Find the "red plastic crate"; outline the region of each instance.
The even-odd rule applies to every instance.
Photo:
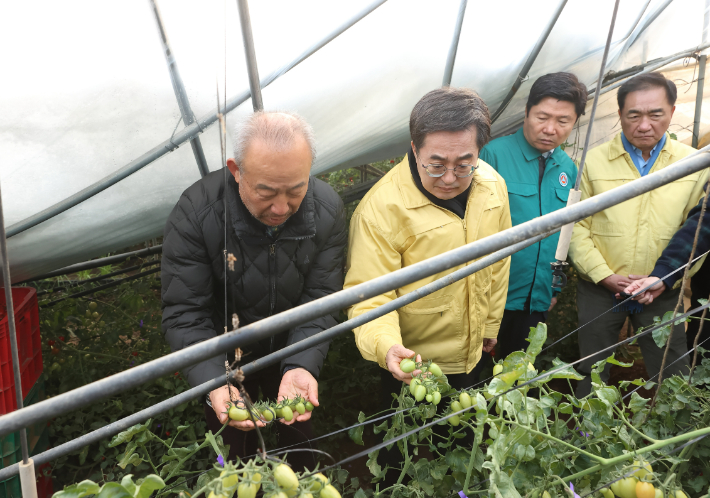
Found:
[[[30,287],[12,287],[16,327],[16,332],[21,374],[21,381],[23,398],[26,397],[39,378],[43,370],[39,321],[38,303],[35,289]],[[9,330],[5,297],[5,289],[0,289],[0,415],[14,411],[17,407],[11,353]]]
[[[51,471],[51,463],[47,462],[36,469],[35,474],[37,481],[37,492],[38,498],[50,498],[54,494],[54,490],[52,477],[50,473]],[[48,475],[44,475],[44,470],[46,469]]]

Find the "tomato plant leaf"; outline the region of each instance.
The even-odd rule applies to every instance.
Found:
[[[640,396],[637,392],[633,391],[631,395],[631,398],[628,405],[629,409],[634,413],[638,413],[641,410],[645,408],[649,400]]]
[[[348,434],[351,440],[355,443],[364,447],[364,443],[362,438],[364,429],[364,425],[359,425],[359,426],[348,429]]]
[[[114,482],[107,482],[101,489],[96,498],[133,498],[132,494],[127,491],[121,484]]]
[[[133,437],[147,430],[151,423],[153,419],[149,419],[148,421],[143,424],[137,424],[122,432],[113,437],[111,441],[108,446],[110,447],[114,447],[120,444],[131,441]]]
[[[54,498],[81,498],[86,496],[98,494],[100,487],[94,481],[86,480],[79,483],[68,486],[65,489],[54,494]]]

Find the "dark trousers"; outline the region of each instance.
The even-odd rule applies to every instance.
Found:
[[[591,377],[589,377],[593,364],[610,356],[615,350],[593,355],[593,353],[612,346],[618,342],[618,336],[627,316],[635,330],[653,325],[655,316],[662,317],[665,312],[674,310],[678,300],[679,290],[666,290],[650,304],[644,305],[641,312],[633,313],[623,310],[612,312],[607,312],[615,303],[612,293],[602,286],[580,279],[577,286],[577,303],[579,324],[584,325],[578,334],[580,357],[585,358],[594,355],[578,364],[577,371],[586,377],[577,384],[576,396],[581,399],[591,393]],[[687,351],[684,323],[674,326],[673,334],[670,340],[670,347],[663,375],[664,379],[677,374],[689,374],[689,363],[687,357],[681,358]],[[657,346],[651,335],[648,334],[637,339],[642,352],[648,376],[653,377],[659,373],[665,349]],[[600,375],[601,380],[606,383],[609,379],[611,365],[607,363]]]
[[[692,295],[690,308],[694,308],[700,306],[696,299],[707,299],[710,295],[710,263],[706,260],[701,267],[691,280],[691,289]],[[698,318],[691,318],[687,324],[686,337],[688,350],[692,349],[696,335],[697,335],[701,321],[699,319],[702,314],[702,311],[690,316]],[[698,340],[698,345],[710,338],[710,322],[706,321],[701,334]],[[710,350],[710,341],[704,343],[701,347]],[[698,356],[698,363],[702,358],[702,356]],[[705,317],[710,319],[710,313]],[[710,357],[710,352],[705,354]],[[692,353],[689,360],[692,361]]]
[[[391,407],[394,401],[392,394],[399,395],[403,383],[394,378],[390,372],[383,369],[381,373],[381,410],[385,410]],[[402,466],[404,459],[395,443],[390,450],[386,448],[381,449],[378,458],[378,462],[383,468],[387,465],[397,468]],[[447,374],[446,376],[450,385],[457,390],[467,389],[474,386],[478,380],[473,371],[468,374]],[[387,471],[385,479],[380,485],[381,490],[395,484],[400,474],[400,470],[391,469]],[[434,437],[434,444],[447,438],[449,425],[433,425]],[[456,440],[456,445],[471,447],[474,441],[473,434],[468,430],[465,438]],[[450,402],[449,398],[444,398],[437,407],[440,416]]]
[[[247,377],[243,384],[252,401],[256,402],[259,398],[260,390],[265,400],[276,401],[280,384],[282,378],[279,364],[267,368]],[[285,425],[276,421],[271,423],[271,427],[261,430],[266,431],[275,430],[277,434],[278,448],[297,444],[296,448],[310,448],[316,446],[312,443],[308,444],[308,440],[313,438],[313,433],[311,420],[304,422],[297,422],[291,425]],[[260,444],[255,430],[245,432],[231,427],[226,427],[221,434],[225,444],[229,446],[229,460],[234,460],[237,455],[241,458],[255,455]],[[306,468],[313,469],[317,463],[312,452],[305,451],[298,451],[288,455],[287,461],[293,467],[294,471],[302,471]],[[213,434],[220,430],[222,426],[213,408],[205,403],[204,408],[208,428]]]
[[[522,310],[509,310],[505,309],[498,336],[498,341],[495,347],[497,361],[504,359],[511,353],[519,350],[526,351],[529,343],[526,339],[529,337],[530,327],[536,327],[538,323],[545,323],[548,313],[546,312],[533,312]],[[471,374],[478,378],[480,374],[488,365],[490,361],[490,354],[483,352],[481,359],[474,369]]]

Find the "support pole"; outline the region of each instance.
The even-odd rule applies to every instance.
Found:
[[[263,110],[263,103],[259,76],[252,31],[248,4],[248,0],[237,0],[240,21],[248,73],[253,108],[255,112]]]
[[[616,0],[600,67],[592,109],[588,126],[582,155],[574,188],[569,194],[567,206],[571,206],[579,202],[581,197],[580,184],[583,172],[594,120],[602,85],[612,38],[620,0]],[[556,261],[551,263],[551,270],[553,274],[552,288],[556,290],[562,289],[566,284],[566,276],[564,271],[568,265],[566,261],[574,225],[573,222],[562,227],[555,256]]]
[[[467,5],[467,0],[461,0],[454,30],[452,41],[447,58],[442,84],[443,87],[450,86],[460,37],[463,22]]]
[[[195,116],[189,103],[184,85],[179,73],[176,60],[171,50],[167,36],[157,4],[155,0],[150,0],[158,29],[169,71],[172,84],[181,114],[183,122],[186,127],[195,122]],[[193,152],[201,177],[207,176],[209,170],[199,136],[195,136],[190,142]]]
[[[700,123],[702,111],[702,104],[704,93],[704,83],[706,67],[707,54],[700,55],[698,73],[696,101],[693,130],[692,141],[692,147],[697,148],[700,137]],[[707,44],[709,36],[708,30],[710,25],[710,0],[706,0],[704,10],[704,20],[702,38],[703,45]]]
[[[15,318],[11,282],[4,217],[1,193],[0,196],[0,256],[2,260],[3,286],[5,291],[6,309],[8,324],[8,332],[10,339],[11,354],[16,395],[17,410],[21,410],[23,406],[23,399],[20,363],[18,352]],[[22,459],[22,463],[20,467],[21,477],[21,486],[23,497],[28,498],[36,498],[36,483],[34,477],[34,467],[29,458],[29,451],[25,427],[19,429]]]
[[[491,118],[491,125],[497,120],[507,107],[522,84],[526,79],[530,70],[561,14],[568,0],[562,0],[558,7],[537,41],[530,54],[515,80],[513,85],[501,104]]]

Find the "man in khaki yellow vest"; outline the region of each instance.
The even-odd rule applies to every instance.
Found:
[[[429,92],[415,106],[410,117],[411,147],[403,161],[377,182],[359,204],[351,220],[347,271],[345,289],[441,254],[511,227],[507,192],[504,180],[494,169],[478,158],[480,149],[490,140],[490,123],[488,110],[482,99],[469,89],[443,88]],[[399,361],[416,353],[437,363],[453,387],[464,388],[476,383],[470,374],[484,352],[489,352],[495,344],[504,308],[508,284],[509,257],[491,266],[354,330],[357,346],[365,359],[378,362],[382,369],[382,388],[387,406],[392,402],[391,392],[399,392],[402,382],[410,383],[411,375],[400,371]],[[348,310],[349,317],[353,318],[461,268],[455,267],[355,305]]]
[[[621,301],[617,296],[633,281],[649,274],[674,233],[681,227],[691,209],[698,203],[708,176],[706,169],[607,209],[581,221],[575,226],[570,249],[570,257],[580,276],[577,291],[578,323],[585,326],[579,332],[580,356],[585,357],[616,343],[619,332],[627,316],[635,329],[653,324],[653,319],[675,308],[678,298],[679,289],[667,292],[651,303],[643,305],[632,300],[608,313],[602,314]],[[667,132],[674,111],[677,92],[675,84],[659,73],[647,73],[632,78],[620,87],[617,96],[622,131],[610,141],[589,151],[581,183],[582,199],[588,198],[662,169],[692,153],[694,149],[671,138]],[[687,371],[687,358],[676,361],[687,351],[683,324],[674,326],[664,377]],[[659,374],[664,349],[658,346],[651,335],[640,337],[639,342],[649,376]],[[610,355],[606,352],[583,361],[578,370],[587,377],[577,386],[577,397],[586,396],[591,391],[590,371],[594,363]],[[606,382],[609,376],[609,364],[600,377]]]

